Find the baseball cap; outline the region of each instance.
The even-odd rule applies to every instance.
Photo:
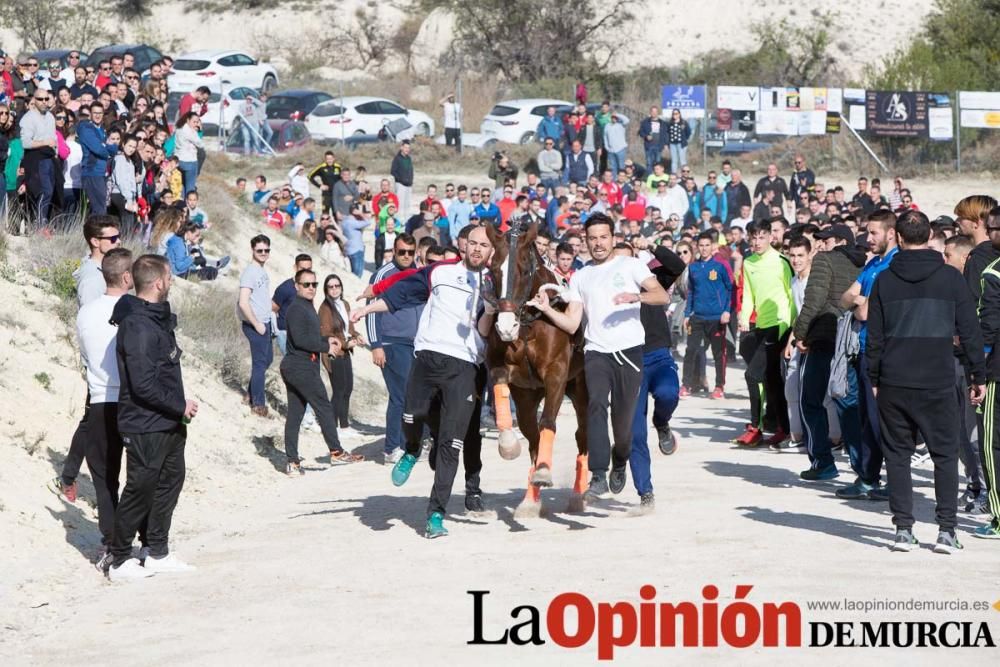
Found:
[[[945,215],[940,215],[931,222],[931,226],[955,227],[956,223],[955,219],[949,216]]]
[[[825,229],[821,230],[814,235],[817,240],[824,240],[834,238],[844,241],[852,245],[856,242],[853,232],[846,225],[836,224]]]

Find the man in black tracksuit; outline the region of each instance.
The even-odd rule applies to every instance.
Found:
[[[930,232],[929,219],[920,211],[907,211],[896,222],[896,231],[902,249],[885,272],[876,279],[869,299],[866,353],[870,380],[876,393],[888,483],[890,508],[897,531],[893,550],[908,551],[918,544],[911,531],[914,522],[910,458],[915,449],[917,432],[923,435],[934,464],[936,519],[940,529],[935,551],[949,554],[962,548],[955,536],[958,488],[958,458],[960,430],[957,399],[954,389],[953,340],[956,333],[969,362],[973,382],[972,401],[978,404],[985,393],[985,362],[982,338],[974,306],[961,273],[944,263],[939,252],[926,248]]]
[[[340,445],[329,397],[321,379],[319,355],[325,353],[336,355],[339,351],[339,341],[321,336],[319,317],[313,305],[317,284],[316,274],[308,269],[300,269],[295,276],[296,297],[288,307],[285,316],[287,331],[286,353],[279,368],[287,391],[287,411],[285,429],[286,475],[302,475],[298,447],[298,437],[306,405],[312,407],[328,448],[331,465],[360,462],[364,457],[346,452]]]
[[[322,213],[333,214],[333,191],[334,187],[341,177],[341,165],[335,161],[335,154],[331,151],[327,151],[324,156],[324,162],[315,167],[308,175],[308,179],[314,186],[319,187],[322,193]]]
[[[110,321],[117,326],[116,351],[120,380],[118,426],[126,453],[127,474],[125,487],[116,510],[111,548],[113,560],[108,576],[114,581],[144,577],[156,572],[181,571],[191,568],[168,552],[169,528],[185,477],[184,451],[187,432],[185,422],[196,416],[198,404],[185,398],[180,364],[181,352],[175,340],[176,319],[167,301],[171,279],[170,267],[166,259],[157,255],[143,255],[133,264],[132,271],[137,296],[124,295],[115,306]],[[137,559],[130,558],[133,538],[148,515],[148,556],[142,569]]]

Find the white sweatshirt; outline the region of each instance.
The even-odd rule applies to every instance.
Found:
[[[118,401],[120,383],[116,352],[116,340],[117,328],[109,323],[113,309],[120,297],[105,295],[88,303],[79,310],[77,318],[77,332],[82,357],[86,366],[88,385],[91,403],[114,403]]]

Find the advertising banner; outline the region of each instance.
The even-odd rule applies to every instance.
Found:
[[[717,108],[726,108],[735,111],[758,111],[760,108],[760,89],[755,86],[717,86]]]
[[[1000,129],[1000,92],[968,91],[960,91],[958,96],[960,112],[959,126],[969,128]]]
[[[928,136],[927,99],[926,93],[906,91],[866,91],[866,129],[872,135],[882,137],[906,137],[915,138]]]
[[[707,87],[703,85],[663,85],[661,92],[661,105],[664,110],[676,108],[682,111],[692,111],[704,113],[707,108]]]

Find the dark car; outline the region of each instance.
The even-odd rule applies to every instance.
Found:
[[[110,60],[112,56],[118,55],[122,56],[127,52],[131,52],[135,59],[135,69],[141,74],[147,71],[152,63],[162,59],[162,53],[154,47],[143,44],[114,44],[100,47],[91,53],[85,64],[89,67],[97,67],[102,60]]]
[[[269,97],[266,107],[266,116],[272,127],[276,129],[286,120],[295,120],[300,121],[316,107],[323,102],[334,99],[332,95],[320,91],[304,89],[292,89],[273,94]]]
[[[54,60],[58,60],[63,68],[67,67],[69,54],[75,52],[80,54],[80,63],[86,62],[88,55],[86,52],[78,49],[46,49],[34,52],[31,57],[38,60],[41,69],[47,71],[48,63]]]
[[[305,125],[299,121],[288,120],[286,121],[273,121],[272,126],[274,133],[269,143],[271,148],[277,153],[283,152],[311,144],[311,137]],[[244,154],[244,144],[242,130],[238,123],[227,137],[224,152],[240,154]]]

